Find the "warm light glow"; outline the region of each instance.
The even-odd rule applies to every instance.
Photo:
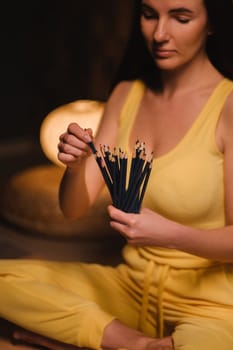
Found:
[[[105,103],[91,100],[79,100],[74,102],[67,104],[57,108],[48,114],[43,121],[40,130],[40,143],[43,151],[49,160],[58,165],[63,167],[63,165],[57,158],[57,151],[58,153],[57,145],[59,141],[59,137],[62,133],[66,131],[68,125],[72,122],[78,123],[81,127],[86,128],[92,128],[94,136],[97,130],[103,113]]]

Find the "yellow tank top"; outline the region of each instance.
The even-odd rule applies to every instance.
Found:
[[[191,226],[205,228],[212,228],[222,226],[225,224],[224,215],[223,162],[223,156],[219,151],[215,142],[215,132],[220,113],[227,97],[233,89],[233,83],[227,79],[223,79],[212,93],[198,117],[178,145],[166,154],[154,160],[153,168],[147,190],[143,205],[150,208],[171,219]],[[140,81],[135,81],[131,89],[121,112],[120,123],[120,132],[119,143],[123,149],[128,149],[128,143],[130,131],[144,92],[145,88],[144,84]]]
[[[200,113],[197,117],[193,124],[179,143],[170,151],[164,155],[154,160],[153,167],[144,200],[143,206],[151,209],[170,219],[186,225],[198,228],[207,229],[221,227],[225,225],[224,204],[223,161],[223,155],[218,149],[215,140],[215,133],[220,113],[228,96],[233,89],[233,82],[227,79],[223,79],[214,90]],[[133,122],[145,90],[145,85],[140,81],[135,81],[127,97],[121,112],[120,121],[120,130],[119,145],[124,149],[129,149],[128,144],[129,137]],[[147,249],[151,252],[151,247]]]

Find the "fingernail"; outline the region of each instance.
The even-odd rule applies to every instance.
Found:
[[[91,138],[89,134],[85,134],[84,137],[87,142],[91,142],[92,139]]]

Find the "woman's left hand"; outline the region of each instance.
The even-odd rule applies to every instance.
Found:
[[[111,227],[119,232],[123,236],[124,236],[129,244],[139,246],[151,246],[151,245],[163,247],[172,248],[174,240],[179,224],[168,219],[160,215],[155,212],[145,208],[141,210],[140,214],[125,213],[111,205],[107,208],[111,219],[110,223]]]

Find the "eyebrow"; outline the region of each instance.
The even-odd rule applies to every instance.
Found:
[[[192,14],[193,12],[193,11],[189,9],[184,7],[179,7],[181,8],[175,8],[170,10],[169,12],[172,13],[183,13]]]
[[[174,14],[174,13],[177,14],[182,14],[180,13],[185,14],[183,13],[188,14],[193,14],[193,11],[192,10],[185,7],[180,7],[176,8],[169,10],[169,13]],[[156,11],[156,9],[154,9],[149,5],[142,1],[142,7],[154,10]]]

